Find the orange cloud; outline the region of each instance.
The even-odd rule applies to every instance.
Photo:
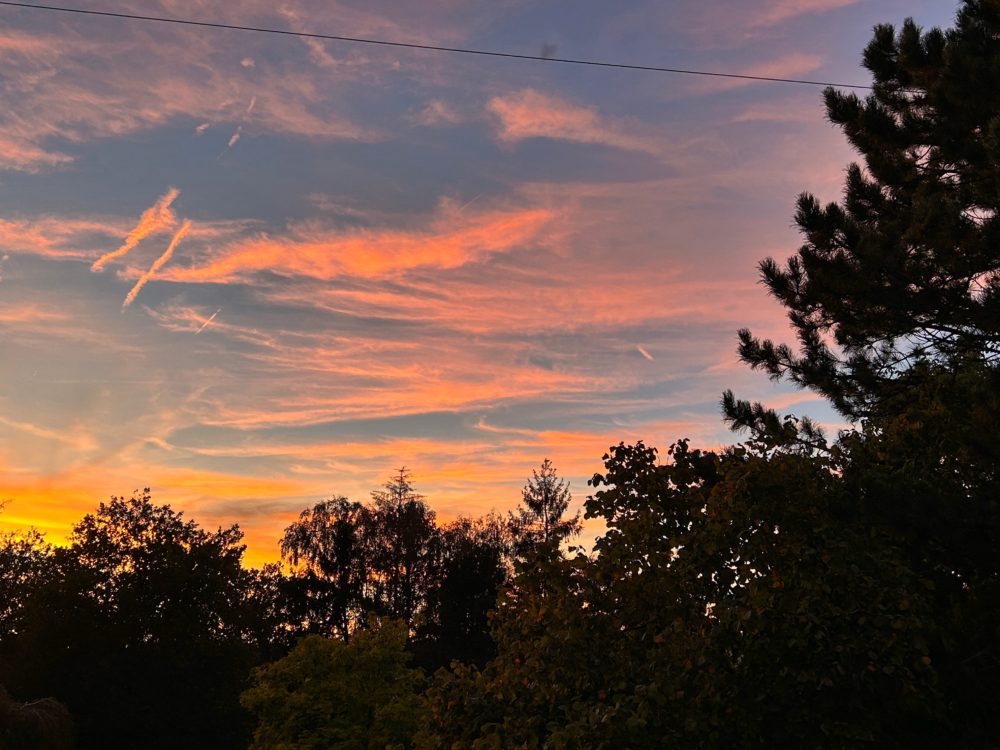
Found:
[[[17,480],[10,474],[0,474],[0,498],[10,501],[0,514],[0,531],[21,531],[31,526],[47,533],[50,542],[64,544],[73,526],[114,494],[127,494],[138,486],[150,485],[155,502],[169,505],[208,528],[240,522],[246,534],[247,552],[244,563],[255,566],[276,560],[281,529],[297,515],[299,510],[323,497],[324,491],[321,485],[289,479],[257,478],[213,472],[165,470],[151,472],[137,466],[128,466],[113,475],[87,467],[54,475]],[[261,518],[255,518],[251,512],[255,504],[265,509]],[[124,473],[131,473],[135,480],[122,480]],[[239,503],[227,509],[228,502]]]
[[[496,119],[498,139],[512,143],[531,138],[548,138],[606,145],[624,149],[658,154],[661,147],[651,139],[631,133],[627,125],[601,117],[595,108],[577,105],[556,97],[547,95],[533,89],[527,89],[505,96],[496,96],[489,100],[486,108]]]
[[[84,452],[94,450],[97,445],[93,437],[78,430],[69,431],[48,429],[28,422],[11,420],[0,415],[0,426],[7,427],[34,437],[63,444]]]
[[[329,279],[344,275],[372,278],[391,277],[419,267],[452,268],[537,240],[542,230],[554,217],[554,212],[544,209],[496,211],[472,217],[461,215],[446,205],[440,214],[424,231],[380,230],[355,230],[336,232],[306,227],[293,230],[293,236],[287,239],[260,238],[237,242],[226,248],[207,264],[184,269],[177,268],[162,277],[168,280],[182,282],[224,282],[245,279],[257,272],[267,271],[281,275]]]
[[[0,308],[0,324],[14,324],[35,323],[48,324],[66,320],[68,316],[54,311],[41,308],[32,304],[20,307],[8,307]]]
[[[287,479],[281,479],[189,470],[164,470],[154,473],[150,487],[157,488],[172,497],[182,497],[186,499],[210,497],[224,499],[245,498],[262,499],[285,498],[313,489],[299,481]]]

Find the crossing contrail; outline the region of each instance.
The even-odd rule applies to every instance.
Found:
[[[176,218],[170,207],[179,194],[179,189],[172,187],[166,193],[158,199],[154,205],[143,212],[137,225],[127,236],[123,244],[117,249],[102,256],[92,264],[91,271],[98,271],[110,261],[123,256],[133,249],[141,241],[150,235],[171,227],[176,223]]]
[[[158,258],[154,262],[148,271],[141,276],[124,300],[122,307],[123,312],[134,300],[140,291],[145,285],[171,258],[175,249],[188,233],[191,226],[190,220],[185,220],[173,237],[165,252]]]

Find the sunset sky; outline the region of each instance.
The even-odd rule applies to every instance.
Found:
[[[251,564],[275,559],[281,530],[305,507],[337,493],[360,500],[403,464],[442,520],[514,507],[530,470],[549,456],[580,503],[608,445],[642,439],[665,450],[679,436],[710,448],[735,441],[720,419],[718,404],[723,389],[835,426],[838,418],[814,397],[750,372],[734,355],[737,328],[785,338],[782,312],[757,282],[756,263],[765,256],[789,257],[801,242],[792,224],[795,197],[803,189],[836,201],[851,153],[839,131],[824,121],[820,87],[751,82],[479,57],[0,7],[0,501],[0,530],[36,525],[55,542],[100,501],[143,487],[209,528],[236,522],[246,531]],[[521,0],[392,2],[375,0],[77,0],[75,7],[409,42],[671,67],[866,84],[859,57],[874,24],[913,16],[921,25],[951,25],[957,4],[949,0]]]

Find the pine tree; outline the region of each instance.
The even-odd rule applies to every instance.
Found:
[[[531,548],[556,547],[564,540],[580,532],[581,524],[579,515],[564,520],[563,516],[572,498],[568,483],[558,477],[556,469],[547,457],[541,464],[540,470],[534,470],[522,492],[523,503],[511,517],[511,525],[521,553]]]
[[[811,195],[801,195],[795,220],[806,242],[783,266],[768,258],[759,267],[770,292],[784,306],[799,341],[798,350],[740,332],[740,356],[753,367],[819,392],[856,425],[828,449],[846,490],[838,511],[842,523],[891,532],[907,565],[934,594],[932,660],[942,695],[948,696],[947,720],[963,747],[998,746],[1000,731],[993,703],[983,697],[1000,691],[1000,651],[996,625],[1000,620],[1000,444],[995,438],[1000,431],[1000,4],[993,0],[964,0],[953,29],[923,31],[909,19],[897,32],[891,25],[878,26],[863,58],[873,77],[873,93],[864,99],[828,89],[825,94],[828,119],[841,127],[864,161],[848,168],[843,202],[823,206]],[[722,407],[733,428],[751,428],[769,447],[828,447],[813,427],[725,393]]]
[[[798,351],[740,330],[740,356],[753,367],[822,393],[850,420],[886,414],[913,383],[933,374],[994,365],[1000,354],[1000,7],[994,0],[965,0],[953,29],[923,31],[909,19],[897,33],[891,25],[878,25],[863,60],[873,75],[873,93],[864,99],[827,88],[824,98],[829,119],[841,127],[864,161],[848,168],[843,202],[823,205],[809,193],[800,196],[795,220],[806,242],[783,266],[769,258],[760,264],[761,275],[772,295],[785,306],[799,342]],[[727,393],[726,414],[737,426],[752,426],[755,415]]]

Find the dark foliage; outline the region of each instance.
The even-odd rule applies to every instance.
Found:
[[[243,704],[257,719],[251,750],[271,750],[275,748],[294,748],[298,750],[382,750],[409,746],[422,718],[423,706],[418,693],[422,680],[420,673],[407,667],[406,626],[402,622],[377,623],[348,642],[313,635],[305,638],[284,658],[257,670],[253,686],[242,695]]]
[[[367,626],[370,615],[401,620],[412,628],[423,609],[428,591],[433,582],[440,553],[438,532],[434,513],[412,489],[404,469],[384,486],[384,490],[372,492],[373,502],[367,506],[339,497],[325,501],[303,512],[297,521],[287,528],[281,543],[282,555],[293,568],[292,593],[298,595],[300,604],[293,611],[301,615],[300,623],[309,632],[336,636],[347,640],[355,630]]]
[[[43,567],[22,591],[14,628],[0,633],[1,679],[20,694],[53,695],[66,704],[76,718],[80,748],[245,747],[248,727],[236,700],[259,653],[253,637],[262,635],[250,600],[251,578],[242,567],[242,535],[236,527],[208,533],[165,506],[155,506],[146,492],[127,500],[114,498],[75,526],[69,547],[48,550]]]
[[[933,612],[933,586],[912,573],[891,531],[873,531],[846,518],[847,488],[825,462],[793,454],[768,455],[762,447],[737,448],[721,455],[692,450],[683,442],[672,448],[670,464],[659,465],[651,448],[621,445],[606,457],[607,471],[592,480],[599,491],[587,502],[587,515],[604,518],[609,530],[597,543],[594,556],[552,561],[522,575],[500,609],[496,625],[499,656],[482,671],[464,668],[439,676],[429,694],[434,724],[425,747],[710,748],[909,746],[952,738],[932,650],[939,631]]]
[[[479,519],[460,518],[440,531],[440,557],[434,583],[428,592],[425,611],[410,647],[414,653],[417,665],[431,673],[453,661],[482,666],[495,655],[495,645],[489,631],[489,614],[495,608],[498,595],[509,579],[512,541],[509,529],[503,520],[494,515]]]
[[[1000,135],[1000,8],[991,0],[967,0],[959,12],[955,29],[923,32],[909,19],[897,33],[891,25],[878,26],[863,59],[874,78],[874,92],[864,100],[829,88],[825,95],[828,118],[841,127],[864,161],[848,168],[844,201],[823,206],[811,195],[800,196],[795,220],[806,242],[783,266],[769,258],[760,265],[763,281],[785,308],[797,334],[799,351],[740,331],[740,353],[743,360],[775,377],[783,377],[824,394],[845,416],[856,418],[889,413],[883,408],[907,391],[922,367],[931,366],[953,372],[970,363],[996,363],[1000,351]]]
[[[522,503],[515,513],[510,514],[509,522],[514,538],[515,551],[522,557],[531,557],[541,552],[556,553],[561,543],[579,533],[581,526],[579,514],[571,518],[563,518],[572,498],[568,484],[558,477],[556,470],[551,461],[547,458],[542,461],[540,470],[533,470],[532,474],[522,491]]]
[[[71,717],[65,706],[51,698],[36,700],[24,703],[17,702],[10,698],[4,687],[0,684],[0,750],[70,750],[73,746],[73,725]]]
[[[380,490],[372,494],[372,503],[364,505],[337,496],[302,512],[298,520],[286,529],[280,548],[293,573],[284,583],[286,614],[292,630],[349,640],[354,633],[369,627],[372,617],[405,621],[412,637],[409,646],[420,666],[431,671],[456,659],[482,663],[494,653],[487,618],[510,571],[510,533],[500,518],[462,519],[439,529],[433,512],[414,490],[404,469]]]

